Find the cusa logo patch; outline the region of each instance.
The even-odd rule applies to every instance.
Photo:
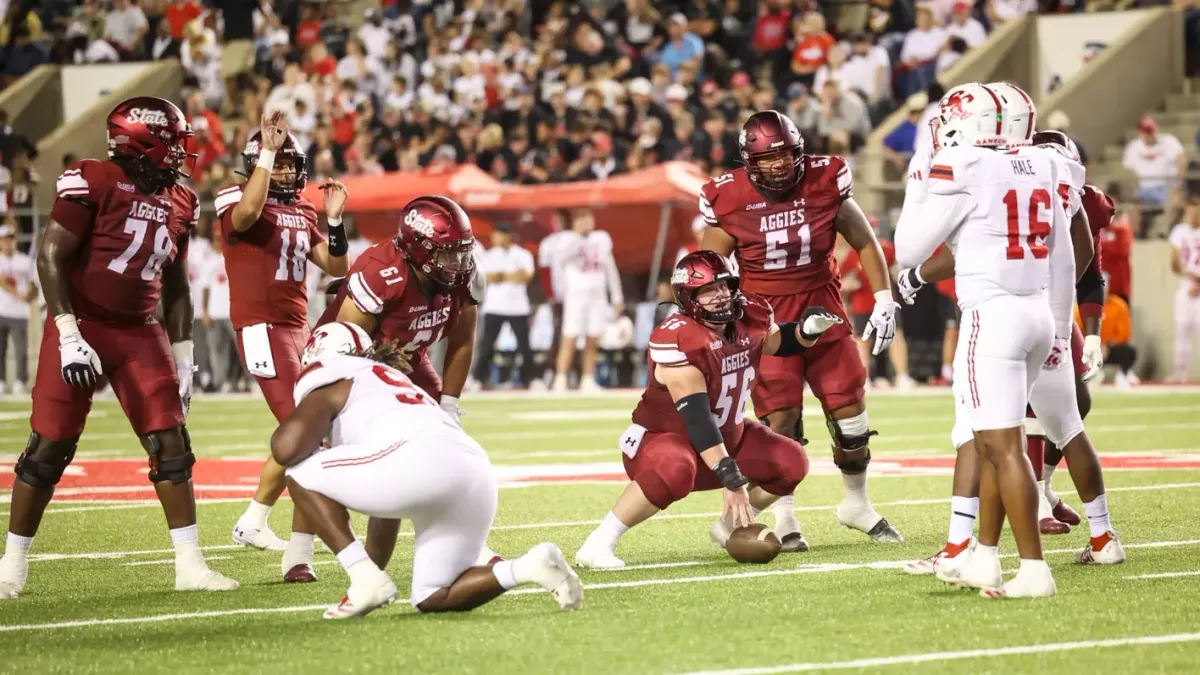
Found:
[[[168,123],[166,114],[160,110],[141,108],[132,108],[127,115],[127,120],[133,124],[141,123],[147,126],[167,126]]]

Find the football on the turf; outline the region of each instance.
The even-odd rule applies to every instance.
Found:
[[[770,527],[761,523],[755,523],[734,530],[727,541],[726,550],[733,559],[742,563],[754,563],[763,564],[768,563],[775,559],[781,550],[781,543]]]

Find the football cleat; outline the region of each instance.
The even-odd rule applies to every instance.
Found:
[[[1087,565],[1105,565],[1120,564],[1126,561],[1126,555],[1117,533],[1111,530],[1098,537],[1093,537],[1085,548],[1076,555],[1076,563]]]
[[[880,543],[899,543],[904,541],[903,537],[881,516],[867,503],[863,506],[861,502],[852,502],[848,499],[842,499],[837,508],[837,517],[843,526],[866,533],[874,541]]]
[[[380,573],[368,583],[352,584],[339,604],[328,609],[324,614],[324,619],[345,619],[361,617],[375,610],[388,606],[398,598],[398,590],[394,583],[384,573]]]
[[[775,509],[776,522],[774,531],[781,544],[781,552],[806,552],[810,549],[808,543],[802,533],[800,524],[792,509]]]
[[[0,600],[17,598],[23,590],[26,583],[28,571],[28,559],[22,555],[12,554],[0,558]]]
[[[590,537],[577,552],[575,558],[576,565],[584,568],[604,570],[625,568],[626,563],[617,557],[612,549],[602,544],[593,542]]]
[[[1062,500],[1060,498],[1052,508],[1053,517],[1057,520],[1071,526],[1078,526],[1081,522],[1081,516]]]
[[[522,566],[531,576],[531,580],[550,592],[563,610],[579,610],[583,605],[583,586],[578,576],[566,561],[560,549],[552,543],[542,543],[533,548],[514,563]]]
[[[260,528],[250,528],[239,523],[233,528],[232,535],[234,543],[261,550],[282,551],[287,550],[287,542],[279,538],[269,527]]]
[[[732,528],[723,518],[719,518],[711,527],[709,532],[711,541],[716,545],[723,549],[725,548],[728,540],[732,533]]]
[[[1021,569],[1013,578],[997,587],[986,587],[980,590],[980,596],[991,599],[1018,598],[1053,597],[1056,593],[1056,585],[1048,565],[1043,567]]]
[[[977,548],[968,553],[968,558],[955,567],[946,566],[935,571],[936,577],[941,581],[960,588],[999,588],[1002,584],[1002,578],[999,557],[995,555],[980,555]]]
[[[300,563],[290,567],[284,574],[283,578],[285,583],[308,583],[317,581],[318,578],[311,564],[307,563]]]
[[[1068,534],[1071,530],[1071,526],[1064,522],[1058,520],[1053,517],[1044,517],[1039,520],[1039,530],[1042,535],[1057,535]]]
[[[0,600],[9,599],[17,599],[24,588],[7,581],[0,581]]]
[[[190,569],[182,570],[177,568],[175,588],[176,591],[231,591],[240,589],[240,584],[236,581],[206,567],[194,567]]]
[[[956,569],[970,557],[970,551],[974,541],[973,537],[959,544],[946,543],[943,549],[932,556],[908,563],[903,569],[907,574],[916,575],[924,575],[933,574],[940,570],[948,572]]]

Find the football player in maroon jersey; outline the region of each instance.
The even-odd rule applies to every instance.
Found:
[[[877,542],[900,542],[903,538],[871,505],[865,485],[870,456],[868,418],[864,399],[866,375],[842,301],[833,247],[839,233],[858,254],[867,281],[874,290],[874,307],[861,339],[874,340],[872,353],[879,354],[894,340],[898,304],[893,301],[888,266],[872,226],[851,195],[853,182],[847,162],[841,157],[805,155],[802,137],[790,118],[772,109],[751,115],[738,138],[744,167],[711,180],[702,190],[699,209],[709,225],[701,246],[727,256],[735,253],[745,289],[762,295],[782,321],[798,321],[807,306],[824,306],[843,319],[812,349],[795,356],[765,358],[753,394],[755,414],[779,434],[803,440],[802,402],[806,381],[822,405],[833,440],[833,459],[842,474],[846,495],[836,509],[841,524],[864,532]],[[793,500],[788,495],[775,503],[776,531],[786,552],[808,550],[794,512]]]
[[[711,532],[714,541],[723,547],[733,529],[752,523],[757,513],[782,496],[791,494],[809,471],[804,445],[759,423],[744,420],[744,412],[762,357],[798,355],[814,345],[823,332],[842,324],[844,319],[819,307],[806,308],[797,322],[776,325],[771,307],[758,295],[740,292],[738,279],[725,257],[708,250],[686,254],[674,269],[671,288],[682,313],[670,316],[653,331],[649,342],[650,382],[632,416],[632,423],[620,440],[625,468],[631,481],[610,512],[577,552],[576,563],[589,568],[621,568],[625,563],[614,555],[618,539],[624,532],[694,491],[723,488],[723,515]]]
[[[209,569],[198,544],[195,503],[191,479],[194,460],[185,421],[191,395],[193,364],[193,308],[186,267],[188,237],[199,215],[198,199],[192,189],[176,184],[184,172],[188,155],[183,145],[192,132],[181,110],[164,99],[137,96],[118,105],[107,118],[109,161],[84,159],[70,164],[57,181],[57,197],[37,253],[38,272],[48,309],[32,400],[30,440],[16,463],[7,545],[0,563],[0,598],[16,598],[23,590],[27,576],[27,556],[43,514],[65,469],[71,462],[91,408],[93,391],[105,375],[149,457],[149,478],[162,505],[176,553],[175,590],[237,590],[237,582]],[[161,298],[166,329],[155,316]]]
[[[348,244],[341,217],[347,196],[346,188],[334,180],[321,186],[326,191],[325,210],[329,226],[328,242],[319,230],[316,207],[300,195],[307,181],[306,157],[295,137],[288,133],[285,119],[278,111],[263,119],[261,129],[250,137],[242,156],[248,181],[219,189],[215,201],[230,287],[230,311],[242,363],[256,379],[276,420],[286,420],[294,408],[293,388],[301,370],[300,355],[308,339],[306,271],[309,260],[331,276],[340,277],[348,272]],[[267,526],[267,514],[285,488],[284,469],[268,455],[253,499],[232,530],[235,543],[262,549],[286,550],[282,561],[285,580],[296,582],[314,581],[316,577],[310,565],[314,541],[298,510],[293,510],[292,542],[284,544]]]
[[[486,282],[483,273],[477,273],[475,241],[468,216],[456,202],[443,196],[424,196],[413,200],[405,206],[396,238],[373,245],[359,256],[316,325],[320,326],[333,321],[354,323],[365,329],[374,341],[396,343],[411,355],[411,381],[433,397],[456,422],[460,417],[458,402],[467,379],[472,361],[478,318],[478,305],[482,300]],[[370,519],[366,547],[375,562],[384,568],[394,545],[399,522]],[[445,338],[448,342],[441,378],[427,355],[429,347]]]

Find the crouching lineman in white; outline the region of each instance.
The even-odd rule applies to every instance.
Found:
[[[497,482],[485,452],[426,393],[414,385],[403,372],[408,354],[390,346],[372,347],[367,333],[352,323],[332,323],[315,330],[302,356],[303,371],[295,387],[296,409],[272,436],[272,455],[286,470],[287,486],[296,505],[344,567],[352,582],[342,602],[324,613],[327,619],[358,617],[392,602],[399,596],[396,586],[369,556],[350,528],[348,510],[383,519],[410,518],[416,531],[410,603],[421,612],[462,611],[473,609],[522,584],[535,583],[548,590],[564,610],[582,607],[583,584],[553,543],[539,544],[522,557],[485,566],[474,566],[493,522],[497,500]],[[320,450],[327,436],[333,447]]]
[[[939,149],[933,159],[920,218],[900,223],[895,240],[898,264],[906,268],[920,265],[945,241],[954,257],[956,287],[963,323],[954,365],[956,417],[969,419],[981,461],[979,545],[957,572],[944,578],[963,586],[981,588],[984,597],[1042,597],[1056,594],[1054,578],[1044,560],[1038,524],[1038,495],[1036,477],[1025,453],[1024,418],[1031,389],[1054,346],[1069,343],[1069,325],[1057,326],[1050,299],[1071,297],[1071,293],[1054,293],[1064,284],[1074,288],[1075,266],[1066,215],[1057,191],[1057,165],[1045,154],[1015,155],[1003,153],[1006,143],[1001,97],[983,85],[971,84],[955,88],[942,99],[936,136]],[[1010,521],[1021,561],[1017,576],[1003,583],[997,548],[1005,514]]]

